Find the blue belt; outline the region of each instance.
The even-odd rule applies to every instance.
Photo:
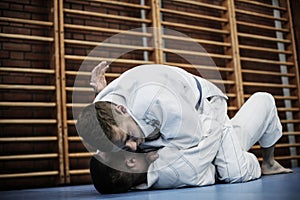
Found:
[[[201,85],[199,81],[196,77],[193,78],[195,79],[197,86],[198,90],[200,94],[199,100],[198,101],[196,105],[195,104],[195,109],[198,110],[200,106],[202,97],[202,90]]]

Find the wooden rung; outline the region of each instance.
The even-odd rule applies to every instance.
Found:
[[[90,87],[66,87],[65,90],[67,91],[71,91],[74,92],[72,91],[81,92],[93,92],[94,90]]]
[[[11,106],[16,107],[14,106],[21,107],[55,107],[56,105],[56,103],[50,102],[0,102],[0,106]]]
[[[276,158],[274,159],[278,161],[281,160],[288,160],[289,161],[293,159],[299,159],[300,158],[300,154],[299,156],[277,156],[273,157]],[[261,162],[263,161],[263,158],[262,157],[258,157],[258,161]]]
[[[288,108],[280,107],[282,108],[278,108],[276,109],[280,112],[296,112],[300,111],[300,108]]]
[[[289,32],[289,30],[287,29],[281,28],[277,28],[272,26],[268,26],[255,23],[251,23],[247,22],[237,21],[238,26],[239,25],[242,25],[254,28],[258,29],[257,28],[268,30],[270,30],[284,32]]]
[[[300,155],[295,155],[297,156],[275,156],[275,160],[289,160],[289,161],[293,159],[299,159],[300,157]],[[258,158],[258,159],[261,163],[262,159],[262,158]]]
[[[2,67],[1,66],[0,71],[15,72],[33,73],[50,74],[55,74],[55,70],[53,69],[44,69],[30,68],[26,68],[10,67]]]
[[[228,110],[230,111],[234,111],[238,110],[238,107],[236,106],[228,106]]]
[[[87,157],[91,157],[93,154],[89,152],[83,152],[81,153],[69,153],[69,157],[72,158],[78,158]]]
[[[188,4],[200,6],[204,7],[209,8],[215,9],[223,11],[227,10],[227,8],[223,6],[221,6],[205,3],[196,1],[186,0],[174,0],[172,1],[184,3],[185,5]]]
[[[82,108],[87,106],[88,105],[90,104],[82,103],[67,103],[66,106],[68,108]]]
[[[230,98],[236,98],[237,96],[237,94],[235,93],[226,93],[226,96]]]
[[[30,90],[54,90],[57,88],[54,86],[38,85],[16,85],[4,84],[0,84],[0,89],[13,89]]]
[[[234,85],[235,83],[235,81],[233,80],[222,80],[208,79],[209,81],[215,84],[221,84],[230,85]]]
[[[47,141],[45,142],[52,141],[57,141],[57,137],[55,136],[43,136],[41,137],[6,137],[0,138],[0,142],[42,142]]]
[[[199,56],[203,56],[215,58],[232,59],[232,56],[230,55],[219,54],[203,52],[199,52],[183,50],[173,49],[162,48],[163,51],[169,53],[179,54],[183,54]]]
[[[297,88],[297,86],[296,85],[286,84],[281,84],[269,83],[253,82],[243,82],[243,85],[246,86],[261,87],[277,88]]]
[[[120,59],[110,58],[92,57],[85,56],[69,55],[65,55],[65,59],[76,60],[84,60],[99,61],[99,62],[104,60],[110,62],[128,64],[154,64],[154,61],[135,60],[129,59]]]
[[[78,25],[70,24],[65,24],[64,27],[67,28],[81,30],[92,31],[105,32],[114,33],[118,34],[119,33],[123,35],[130,35],[144,37],[150,37],[153,35],[150,33],[145,33],[133,31],[128,31],[117,29],[105,28],[89,26]]]
[[[0,179],[7,178],[17,178],[30,177],[47,176],[54,176],[59,175],[59,171],[44,171],[42,172],[34,172],[22,173],[6,174],[0,174]]]
[[[291,73],[284,73],[269,71],[258,70],[242,69],[241,72],[245,74],[253,74],[268,75],[275,76],[290,77],[295,77],[295,74]]]
[[[285,96],[273,95],[273,97],[277,100],[298,100],[298,97],[296,96]],[[250,94],[244,94],[244,97],[247,99],[252,95]]]
[[[68,139],[68,141],[73,142],[82,142],[83,139],[81,137],[77,136],[69,136]]]
[[[296,147],[300,147],[300,143],[293,143],[289,144],[277,144],[276,143],[275,148],[283,148]]]
[[[147,10],[151,9],[150,6],[137,4],[124,2],[120,2],[111,0],[90,0],[88,1],[94,2],[105,3],[114,5],[118,5],[124,7],[128,7],[142,9],[147,9]]]
[[[284,96],[274,95],[274,98],[277,100],[298,100],[298,97],[296,96]]]
[[[225,18],[221,18],[205,15],[198,14],[185,12],[183,12],[181,11],[168,9],[162,8],[159,10],[164,13],[168,13],[173,14],[180,15],[188,17],[203,19],[208,20],[220,22],[227,22],[229,21]]]
[[[134,22],[145,23],[151,23],[151,20],[138,18],[129,17],[125,16],[117,15],[113,15],[105,13],[94,12],[88,11],[79,10],[69,9],[64,9],[65,14],[66,13],[69,13],[79,15],[85,15],[89,16],[105,18],[121,20]]]
[[[91,72],[77,71],[66,71],[65,74],[67,75],[78,76],[76,75],[81,76],[91,76]],[[105,77],[117,78],[118,77],[122,74],[118,73],[105,73]]]
[[[48,154],[35,154],[19,155],[13,155],[5,156],[1,155],[0,158],[0,160],[13,160],[30,159],[42,159],[57,158],[58,156],[58,154],[56,153],[50,153]]]
[[[281,50],[269,48],[261,47],[254,46],[244,45],[239,45],[239,48],[242,49],[250,50],[259,51],[268,52],[284,54],[292,54],[293,52],[289,50]]]
[[[248,38],[257,39],[271,41],[278,42],[287,43],[291,43],[291,41],[286,39],[282,39],[270,37],[257,35],[244,33],[238,33],[239,38],[240,37],[244,37]]]
[[[281,123],[287,124],[288,123],[300,123],[300,119],[292,119],[290,120],[281,120]]]
[[[257,12],[243,10],[239,9],[235,9],[236,13],[245,14],[245,15],[249,15],[257,17],[265,18],[266,19],[277,20],[285,22],[289,21],[285,18],[278,18],[271,15],[262,14]]]
[[[209,32],[216,33],[225,34],[229,34],[229,31],[228,30],[224,30],[212,28],[202,27],[194,25],[183,24],[171,22],[163,21],[162,20],[161,24],[167,26],[178,27],[187,29],[191,29],[196,30]]]
[[[137,50],[148,51],[152,51],[155,49],[152,47],[148,47],[138,46],[130,45],[116,44],[110,43],[96,42],[90,41],[76,40],[66,39],[64,40],[66,44],[70,44],[85,45],[96,46],[100,47],[117,48],[122,49]]]
[[[71,170],[69,171],[70,175],[86,175],[84,174],[88,175],[90,172],[90,170],[88,169],[79,169],[75,170]]]
[[[283,132],[283,135],[288,135],[286,136],[293,135],[300,135],[300,131],[296,131],[292,132]]]
[[[11,38],[16,39],[20,39],[33,40],[38,41],[53,42],[54,40],[55,39],[51,37],[37,36],[30,35],[14,34],[0,33],[0,37]]]
[[[67,124],[70,125],[75,125],[76,124],[76,120],[67,120]]]
[[[242,0],[238,0],[236,1],[241,2],[249,4],[257,5],[263,7],[274,9],[285,11],[286,11],[286,8],[282,7],[275,6],[265,3],[258,2],[256,1]]]
[[[295,147],[299,147],[300,145],[300,143],[294,143],[292,144],[277,144],[276,143],[275,148],[284,148]],[[262,148],[258,145],[255,145],[251,148],[254,149],[259,149]]]
[[[255,62],[269,64],[284,65],[289,65],[291,66],[295,64],[292,62],[284,62],[273,60],[262,59],[256,58],[244,57],[240,57],[240,60],[243,61]]]
[[[191,69],[208,70],[214,71],[227,72],[232,72],[235,70],[231,68],[220,67],[214,66],[195,65],[189,64],[178,63],[170,62],[164,62],[164,64],[172,66],[183,67],[181,68]]]
[[[54,119],[0,119],[0,124],[55,124],[58,122]]]
[[[34,25],[49,26],[53,26],[53,22],[44,21],[34,20],[25,19],[17,18],[4,17],[0,17],[0,21],[13,22],[19,23],[30,24]]]
[[[164,35],[162,36],[164,39],[177,40],[181,41],[196,42],[202,44],[214,45],[219,46],[230,47],[231,45],[230,43],[214,41],[210,40],[199,39],[187,37],[181,37],[169,35]]]

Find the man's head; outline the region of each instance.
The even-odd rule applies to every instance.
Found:
[[[95,149],[99,149],[102,151],[112,151],[116,146],[122,149],[128,149],[132,151],[136,151],[139,144],[144,142],[143,134],[140,128],[127,111],[125,107],[121,105],[116,105],[112,103],[108,102],[100,102],[102,101],[91,104],[84,108],[77,120],[76,127],[79,134],[89,146],[91,146]]]
[[[146,182],[147,178],[147,171],[150,164],[147,162],[145,154],[129,153],[131,152],[120,151],[122,152],[110,153],[101,153],[91,158],[90,163],[90,172],[93,184],[99,193],[105,194],[114,193],[121,193],[129,191],[132,187],[140,184]]]

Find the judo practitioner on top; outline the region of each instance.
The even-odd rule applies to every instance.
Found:
[[[158,188],[175,188],[187,186],[200,186],[214,184],[216,180],[228,183],[244,182],[259,178],[263,174],[287,173],[292,171],[281,166],[274,158],[274,145],[282,135],[282,127],[278,116],[274,98],[269,93],[254,93],[231,120],[227,115],[227,97],[213,83],[179,68],[165,65],[144,65],[135,67],[125,72],[118,78],[106,85],[104,74],[108,66],[106,62],[101,62],[92,72],[91,84],[98,93],[93,103],[85,108],[78,118],[76,125],[79,134],[92,150],[97,150],[97,155],[91,158],[90,169],[93,182],[97,190],[101,193],[110,193],[125,192],[133,188],[137,189]],[[261,167],[255,155],[247,151],[257,142],[261,145],[263,161]]]

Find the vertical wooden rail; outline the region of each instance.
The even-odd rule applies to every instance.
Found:
[[[57,118],[57,133],[58,141],[59,161],[59,180],[60,184],[66,183],[65,182],[64,159],[63,135],[62,124],[62,115],[61,94],[61,90],[60,59],[60,53],[59,48],[60,50],[59,37],[59,11],[58,2],[57,0],[53,0],[54,23],[54,52],[55,66],[56,90],[56,98]]]
[[[60,70],[61,76],[61,100],[62,114],[63,124],[62,122],[63,130],[63,137],[64,155],[64,159],[65,179],[65,183],[70,183],[70,174],[69,161],[69,157],[68,150],[69,152],[68,143],[68,131],[67,116],[66,95],[66,90],[65,61],[65,56],[64,35],[64,10],[63,12],[64,6],[64,2],[63,0],[59,0],[59,16],[60,22],[59,20],[60,44],[60,64],[61,72]]]
[[[287,39],[291,40],[292,44],[292,49],[290,49],[293,53],[293,58],[292,62],[294,62],[294,72],[296,76],[295,77],[296,80],[295,80],[297,87],[298,85],[297,89],[298,105],[300,108],[300,80],[299,75],[300,77],[299,70],[299,66],[297,60],[297,54],[295,38],[294,34],[293,23],[291,12],[290,4],[290,0],[288,0],[286,1],[287,5],[287,10],[289,22],[288,25],[289,23],[290,34],[286,37],[288,37]],[[300,118],[300,114],[298,114],[298,118]]]
[[[160,64],[164,63],[163,62],[163,58],[162,41],[162,30],[160,14],[160,0],[152,0],[151,3],[151,7],[153,26],[153,31],[154,49],[154,59],[155,63]]]
[[[233,63],[236,88],[236,96],[237,106],[239,109],[244,102],[244,93],[242,79],[241,64],[239,47],[239,43],[237,31],[237,27],[235,11],[235,7],[234,0],[227,0],[228,18],[229,18],[230,32],[231,41],[233,56]]]
[[[292,60],[287,60],[293,62],[294,62],[294,67],[293,72],[295,75],[295,79],[296,87],[297,85],[296,91],[298,99],[296,107],[300,108],[300,82],[299,75],[300,77],[299,70],[299,66],[297,60],[297,55],[295,38],[293,26],[293,21],[291,13],[290,0],[288,0],[286,1],[287,7],[287,17],[289,20],[288,27],[290,30],[290,34],[287,35],[287,39],[291,40],[291,46],[288,47],[288,50],[290,50],[293,52],[292,56]],[[297,148],[295,147],[291,147],[290,150],[290,156],[297,156]],[[291,163],[292,167],[294,167],[299,166],[299,158],[298,160],[294,159],[291,159]],[[296,137],[294,136],[288,136],[289,138],[289,143],[291,143],[295,142]],[[300,119],[300,112],[298,111],[295,117],[296,119]],[[294,125],[293,128],[295,127]]]

